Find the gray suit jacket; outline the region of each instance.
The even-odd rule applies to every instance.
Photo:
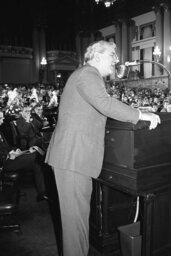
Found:
[[[56,168],[64,169],[73,171],[96,178],[99,176],[102,166],[104,151],[104,140],[106,120],[109,117],[122,121],[137,123],[139,116],[138,110],[132,108],[114,98],[110,97],[106,92],[104,81],[97,69],[88,65],[78,69],[71,75],[66,84],[62,95],[60,103],[58,121],[50,142],[47,152],[46,159],[45,161],[50,165]]]

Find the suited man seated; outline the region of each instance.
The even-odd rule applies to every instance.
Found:
[[[48,121],[46,117],[44,116],[43,111],[43,106],[39,103],[37,103],[32,109],[31,113],[33,121],[32,122],[32,123],[35,128],[37,134],[42,137],[42,142],[41,147],[46,151],[49,144],[50,139],[52,134],[52,130],[51,129]]]
[[[43,106],[39,103],[37,103],[32,109],[32,111],[33,123],[35,126],[36,127],[37,125],[38,132],[41,132],[42,128],[48,126],[49,124],[48,120],[47,119],[43,114]]]
[[[20,140],[20,146],[22,150],[25,150],[33,146],[37,146],[41,148],[43,147],[43,138],[41,135],[40,130],[42,126],[39,121],[32,117],[31,112],[31,107],[27,105],[24,105],[23,109],[22,109],[20,117],[16,120],[16,124],[19,135],[21,139]]]
[[[22,170],[24,172],[28,170],[33,172],[34,180],[37,193],[37,201],[45,200],[48,199],[46,195],[46,191],[45,187],[43,171],[43,161],[42,157],[37,150],[36,151],[34,147],[31,147],[25,152],[20,149],[13,148],[7,143],[5,138],[2,132],[0,130],[0,162],[1,166],[3,166],[4,170],[8,172],[13,171],[19,172],[19,174]],[[3,113],[0,109],[0,125],[3,125],[4,115]]]

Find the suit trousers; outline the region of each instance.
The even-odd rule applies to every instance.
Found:
[[[60,208],[61,212],[62,227],[63,241],[63,256],[87,256],[89,248],[89,223],[90,207],[90,203],[92,191],[92,178],[81,174],[80,173],[67,170],[59,169],[54,169],[55,178],[59,197]]]

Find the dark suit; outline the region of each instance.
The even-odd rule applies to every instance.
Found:
[[[43,119],[39,117],[36,113],[33,113],[32,115],[33,121],[32,119],[32,123],[34,127],[36,134],[40,135],[40,133],[43,127]]]
[[[60,102],[58,120],[57,125],[53,134],[51,140],[46,157],[46,162],[53,167],[56,179],[61,209],[63,232],[64,256],[86,256],[88,252],[88,242],[89,238],[88,233],[88,224],[90,208],[90,201],[92,189],[91,177],[96,178],[99,176],[102,166],[104,151],[104,139],[107,116],[122,121],[136,123],[139,118],[139,112],[136,110],[109,96],[106,91],[103,79],[96,68],[87,65],[73,72],[66,84]]]
[[[42,137],[40,136],[40,132],[39,127],[40,129],[40,123],[35,119],[34,118],[34,124],[32,119],[32,121],[28,123],[23,117],[21,117],[16,120],[17,129],[21,139],[20,140],[20,148],[24,150],[29,148],[29,147],[37,145],[37,146],[41,147],[42,143]]]

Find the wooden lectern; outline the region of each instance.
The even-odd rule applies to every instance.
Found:
[[[117,227],[125,225],[133,222],[135,216],[137,195],[140,199],[140,203],[138,219],[141,223],[142,245],[142,256],[164,256],[171,251],[171,113],[158,113],[161,119],[161,123],[155,130],[149,130],[149,122],[140,121],[135,125],[114,120],[108,119],[106,127],[105,148],[103,167],[99,178],[93,181],[93,191],[91,204],[90,225],[90,243],[100,254],[105,256],[120,255],[120,245]]]

